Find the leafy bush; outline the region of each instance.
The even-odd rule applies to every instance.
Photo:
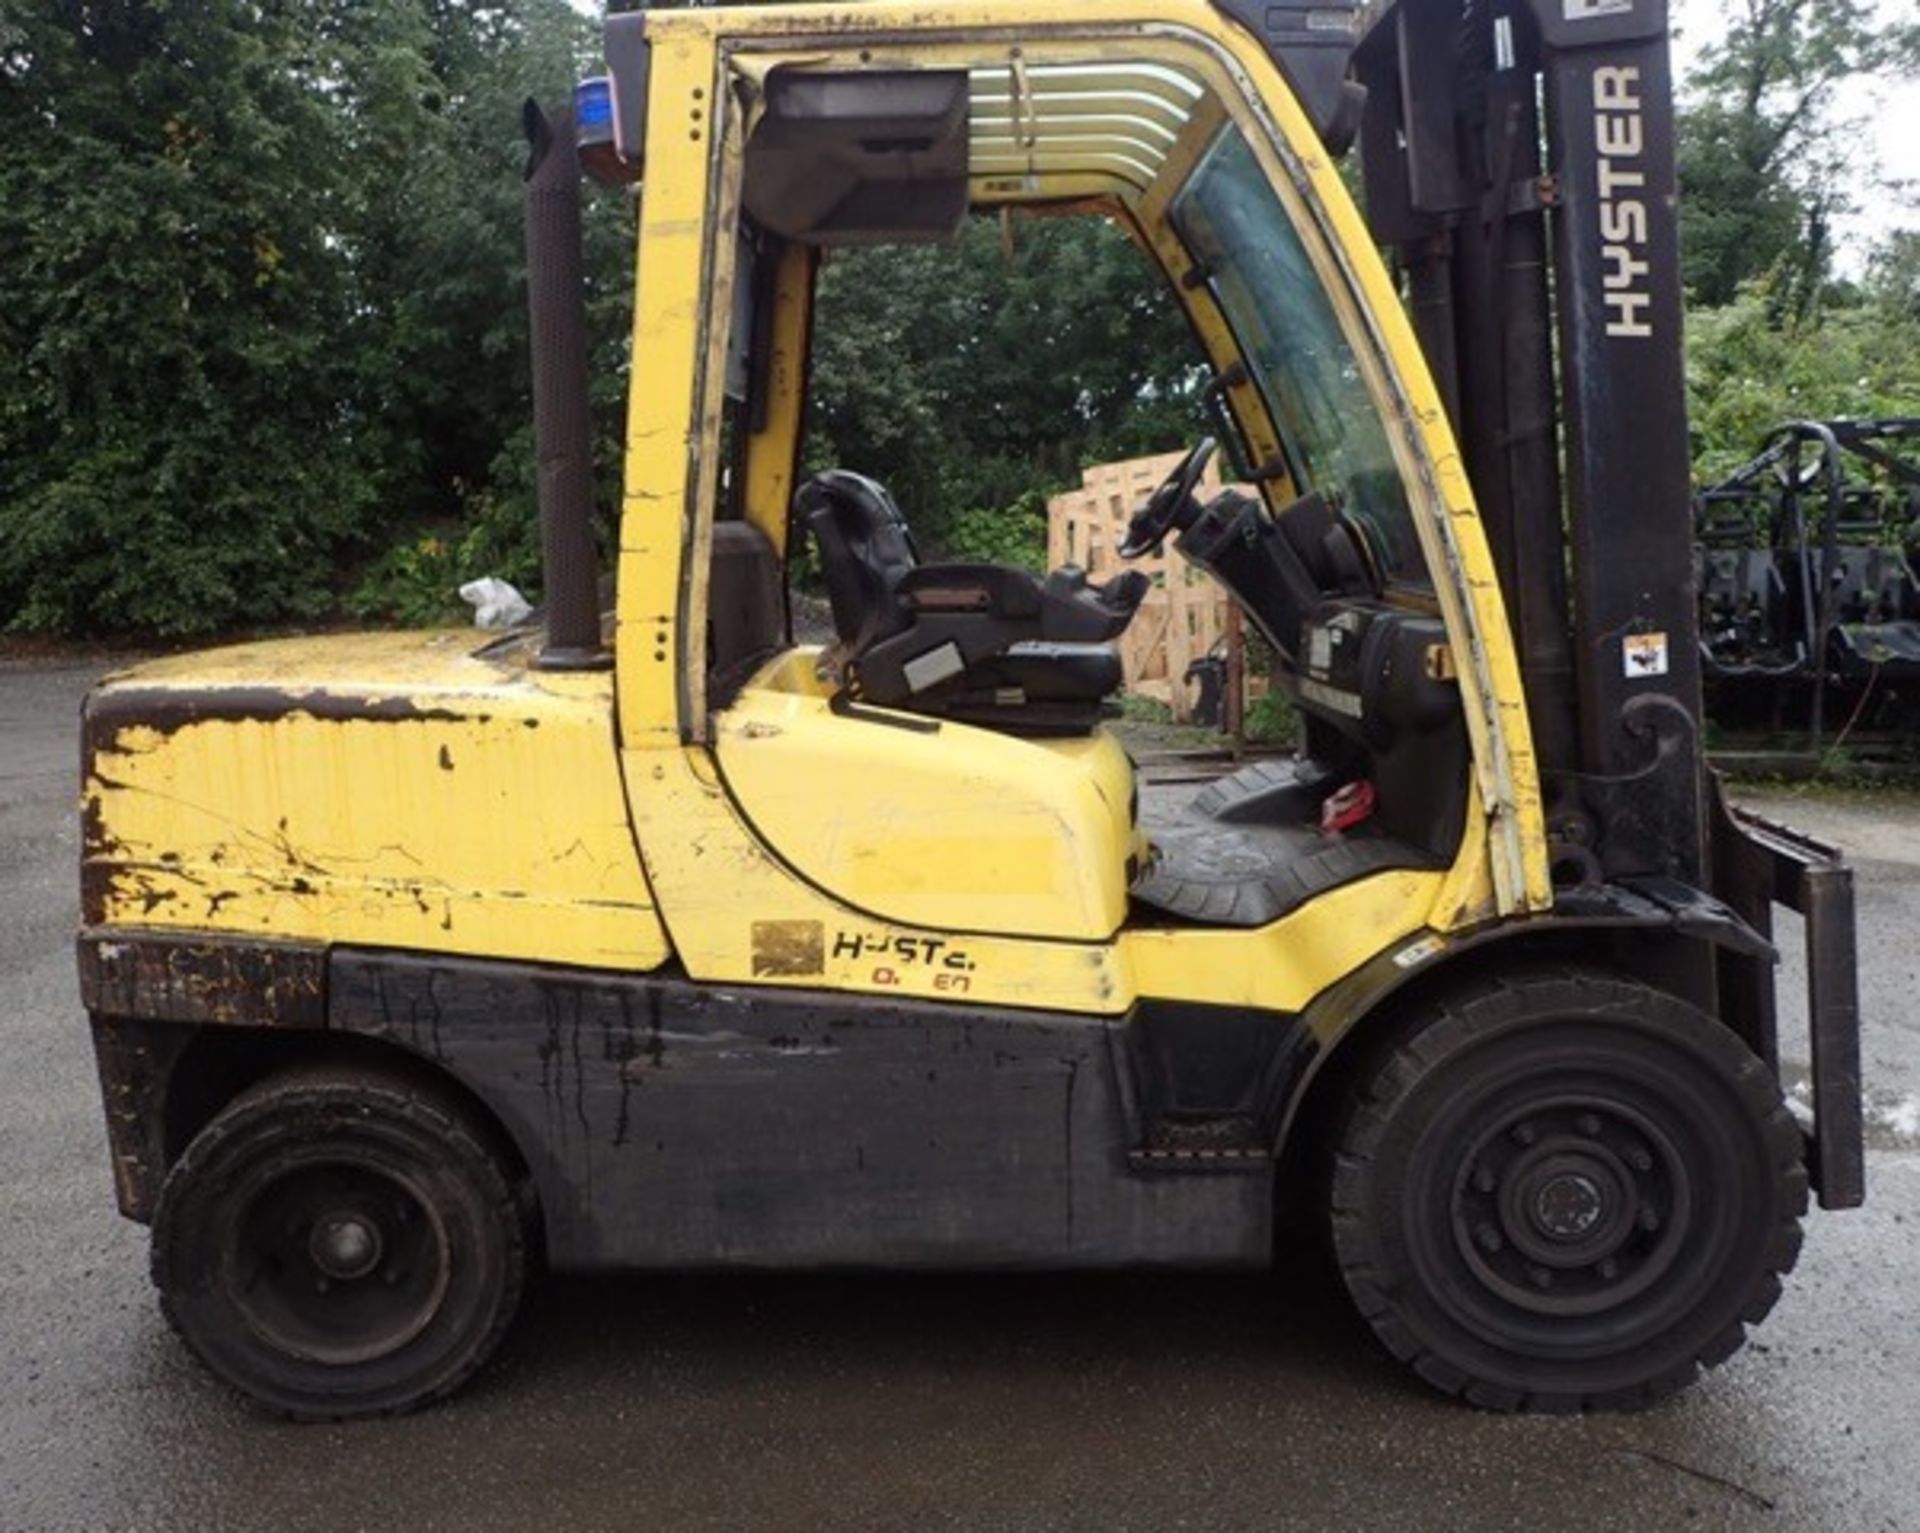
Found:
[[[1790,420],[1910,414],[1920,411],[1920,317],[1890,294],[1851,295],[1851,302],[1831,304],[1812,320],[1777,319],[1766,288],[1758,285],[1724,308],[1696,311],[1690,321],[1688,381],[1696,470],[1702,482],[1712,482],[1749,459],[1772,428]]]
[[[358,617],[418,628],[456,624],[462,608],[457,589],[464,580],[457,546],[448,536],[427,534],[391,548],[376,560],[346,601],[348,610]]]
[[[1298,736],[1298,717],[1293,707],[1284,695],[1274,692],[1252,702],[1246,709],[1243,734],[1248,743],[1277,747],[1296,744]]]
[[[810,471],[840,465],[887,482],[926,547],[935,550],[1011,548],[1025,564],[1037,544],[1020,530],[1020,511],[1048,489],[1077,482],[1082,464],[1183,447],[1200,431],[1195,342],[1161,279],[1121,230],[1100,219],[1014,217],[1007,226],[987,217],[971,220],[955,244],[833,251],[821,272],[813,361],[811,435],[805,454]]]
[[[388,622],[459,618],[458,583],[496,573],[533,595],[538,563],[520,227],[521,99],[558,99],[598,48],[593,27],[565,0],[316,0],[76,5],[0,0],[0,629],[182,635],[350,612]],[[930,553],[1039,566],[1044,559],[1043,491],[1075,480],[1082,465],[1186,446],[1202,428],[1195,347],[1177,305],[1125,234],[1096,218],[973,219],[954,245],[834,251],[821,273],[808,467],[856,467],[891,484]],[[1749,214],[1776,216],[1797,181],[1769,146],[1766,164],[1722,164],[1749,139],[1704,109],[1689,147],[1691,234],[1697,236],[1730,302],[1695,314],[1689,379],[1702,475],[1737,464],[1781,418],[1920,410],[1920,258],[1912,234],[1892,241],[1861,290],[1820,284],[1817,251],[1783,263],[1762,248]],[[1837,81],[1886,51],[1851,7],[1795,8],[1795,28],[1775,35],[1750,17],[1696,85],[1760,125],[1789,100],[1733,89],[1733,79]],[[597,191],[586,210],[598,500],[616,506],[632,277],[632,199]]]
[[[346,609],[360,619],[419,627],[464,622],[471,612],[458,594],[459,586],[487,575],[511,582],[531,601],[539,600],[541,551],[537,516],[516,496],[481,490],[462,494],[465,521],[426,528],[386,549],[364,572],[345,601]]]
[[[998,510],[975,510],[964,513],[949,525],[943,539],[945,555],[954,560],[1012,565],[1039,573],[1045,573],[1048,523],[1047,495],[1039,489],[1028,491],[1011,505]]]

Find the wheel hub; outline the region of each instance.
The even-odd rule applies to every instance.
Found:
[[[1618,1250],[1632,1233],[1640,1198],[1630,1173],[1618,1157],[1599,1142],[1556,1136],[1544,1140],[1510,1164],[1501,1180],[1498,1213],[1506,1237],[1531,1260],[1556,1270],[1590,1265]]]
[[[1552,1239],[1574,1242],[1589,1234],[1605,1214],[1605,1196],[1595,1179],[1581,1172],[1568,1172],[1551,1177],[1541,1184],[1532,1195],[1531,1211],[1535,1224]]]
[[[1666,1136],[1634,1110],[1619,1103],[1559,1100],[1511,1111],[1476,1143],[1457,1182],[1453,1220],[1457,1247],[1486,1287],[1507,1301],[1536,1314],[1589,1314],[1607,1310],[1646,1288],[1670,1262],[1691,1203],[1685,1173]]]
[[[351,1281],[365,1276],[379,1264],[385,1243],[377,1224],[357,1213],[335,1212],[323,1215],[315,1221],[309,1240],[309,1252],[316,1267],[331,1279]]]
[[[421,1333],[439,1308],[449,1280],[446,1231],[431,1203],[408,1178],[375,1163],[321,1160],[275,1171],[256,1190],[239,1218],[232,1255],[234,1300],[243,1318],[261,1339],[290,1355],[330,1365],[361,1363],[392,1354]]]

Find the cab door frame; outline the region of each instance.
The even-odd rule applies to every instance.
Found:
[[[1093,949],[1016,937],[986,937],[972,1002],[1122,1011],[1138,996],[1188,997],[1292,1012],[1372,955],[1429,928],[1451,930],[1548,899],[1544,830],[1515,658],[1485,542],[1437,396],[1392,288],[1345,192],[1267,54],[1203,3],[1161,5],[1142,17],[1135,0],[962,1],[943,10],[941,30],[929,35],[922,11],[881,0],[854,10],[805,5],[648,13],[654,47],[626,491],[620,540],[619,727],[632,819],[664,917],[688,973],[708,980],[874,990],[887,966],[827,966],[811,976],[782,973],[749,933],[795,921],[844,924],[857,915],[808,885],[744,824],[711,760],[703,658],[708,551],[719,484],[719,405],[737,241],[710,237],[738,221],[748,103],[733,92],[780,60],[860,68],[893,50],[925,67],[1085,50],[1171,59],[1204,79],[1243,130],[1314,246],[1350,335],[1385,390],[1395,446],[1417,462],[1422,534],[1456,644],[1479,775],[1480,800],[1453,868],[1403,887],[1382,881],[1334,892],[1272,927],[1246,932],[1127,929]],[[893,923],[867,923],[866,941],[913,942],[925,935]],[[754,501],[762,522],[776,521],[770,500]],[[1189,12],[1185,24],[1168,24],[1168,10]]]

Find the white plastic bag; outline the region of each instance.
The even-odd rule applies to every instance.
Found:
[[[532,607],[512,584],[495,577],[485,577],[464,584],[459,589],[459,596],[475,608],[475,625],[483,629],[508,629],[523,623],[532,614]]]

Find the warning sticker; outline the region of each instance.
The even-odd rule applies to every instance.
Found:
[[[1565,0],[1565,19],[1574,22],[1597,19],[1611,16],[1632,13],[1635,0]]]
[[[1417,966],[1442,951],[1444,943],[1439,937],[1428,937],[1415,942],[1394,955],[1393,963],[1401,969],[1409,969]]]
[[[1624,641],[1624,670],[1629,680],[1663,677],[1670,673],[1669,637],[1663,633],[1628,635]]]
[[[1309,649],[1308,664],[1311,671],[1324,675],[1330,668],[1332,659],[1333,633],[1329,628],[1315,627],[1309,631]]]

